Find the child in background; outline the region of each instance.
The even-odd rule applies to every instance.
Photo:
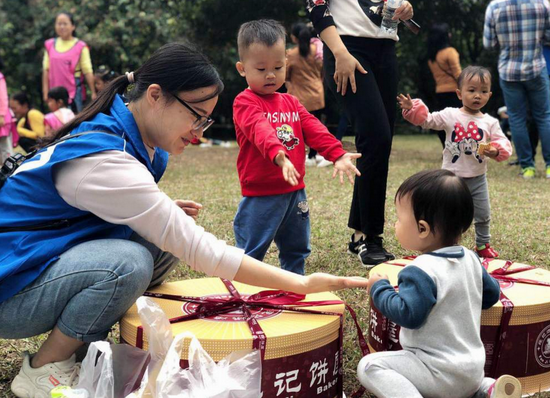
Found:
[[[476,238],[476,252],[480,257],[493,258],[500,256],[490,245],[490,205],[488,187],[486,176],[487,170],[487,157],[500,162],[508,159],[512,152],[512,147],[510,142],[503,133],[498,120],[481,112],[491,96],[491,75],[488,69],[477,66],[469,66],[463,70],[459,77],[457,94],[463,105],[461,108],[446,108],[439,112],[430,113],[425,104],[419,99],[412,100],[410,96],[401,94],[397,99],[403,111],[404,118],[415,125],[419,125],[426,129],[441,130],[446,131],[446,137],[442,168],[452,171],[458,176],[463,178],[471,192],[475,207],[474,215]]]
[[[24,92],[19,92],[12,95],[9,102],[10,107],[17,118],[17,133],[19,136],[19,145],[28,153],[32,151],[37,144],[39,139],[44,137],[45,126],[44,123],[44,114],[41,112],[31,107],[30,100]]]
[[[68,91],[62,85],[49,90],[47,98],[48,98],[47,104],[51,112],[45,115],[44,119],[45,129],[45,136],[49,136],[65,124],[72,120],[75,116],[72,110],[68,108],[69,96]]]
[[[13,147],[17,140],[15,125],[9,106],[9,101],[6,81],[1,71],[4,67],[1,57],[0,60],[0,168],[6,159],[13,154]]]
[[[284,84],[286,75],[285,46],[285,30],[278,22],[271,20],[259,20],[245,23],[240,27],[238,35],[238,47],[240,60],[236,65],[239,75],[246,78],[249,87],[236,97],[233,106],[236,135],[240,149],[237,166],[243,196],[234,221],[234,228],[237,246],[245,249],[245,253],[257,259],[263,259],[272,241],[278,245],[281,268],[303,275],[305,260],[310,252],[309,236],[310,232],[309,211],[303,178],[305,171],[305,144],[317,150],[322,156],[334,163],[333,178],[339,173],[342,184],[345,173],[352,184],[354,175],[360,175],[352,161],[361,154],[346,153],[339,142],[320,121],[308,112],[295,96],[276,92]]]
[[[323,62],[322,57],[318,57],[317,52],[319,47],[310,41],[316,34],[312,27],[300,22],[293,25],[291,31],[291,41],[298,46],[290,49],[287,53],[286,72],[286,86],[288,94],[295,96],[306,109],[306,110],[322,121],[322,114],[325,107],[325,102],[322,72]],[[306,166],[311,166],[326,167],[333,164],[319,156],[315,150],[310,148],[307,159],[305,162]]]
[[[105,85],[120,75],[102,64],[94,74],[94,84],[96,92],[98,93],[104,89]]]
[[[385,275],[371,274],[368,283],[372,303],[387,318],[401,326],[399,340],[404,350],[369,354],[360,361],[357,370],[360,382],[371,392],[380,397],[428,398],[432,397],[461,398],[502,397],[521,398],[521,385],[516,378],[506,375],[498,379],[484,378],[485,350],[480,335],[482,309],[490,308],[499,300],[500,290],[498,282],[489,275],[474,252],[458,245],[462,236],[473,222],[474,204],[466,181],[445,169],[423,171],[408,178],[399,188],[395,197],[397,220],[395,227],[396,236],[403,249],[418,251],[423,254],[405,266],[398,276],[398,292]]]

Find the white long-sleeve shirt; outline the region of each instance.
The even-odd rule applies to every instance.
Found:
[[[192,269],[203,272],[210,276],[218,276],[232,280],[237,273],[245,251],[229,245],[208,233],[180,208],[164,193],[159,189],[151,174],[143,164],[127,153],[120,151],[105,151],[65,162],[56,168],[54,176],[55,186],[59,194],[69,205],[92,213],[110,223],[129,226],[132,230],[164,251],[169,252],[189,265]],[[151,157],[154,152],[148,152]]]

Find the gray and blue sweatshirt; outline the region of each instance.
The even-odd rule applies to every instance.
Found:
[[[398,293],[387,280],[381,280],[375,283],[371,290],[371,299],[378,310],[390,320],[401,326],[400,343],[404,349],[412,352],[439,377],[455,379],[462,376],[466,379],[478,378],[482,381],[485,362],[485,350],[480,336],[481,320],[481,310],[489,308],[499,300],[500,290],[498,282],[490,276],[482,266],[478,256],[473,252],[461,246],[452,246],[419,256],[405,267],[398,275]]]

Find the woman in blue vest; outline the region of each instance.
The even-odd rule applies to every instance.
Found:
[[[200,138],[213,121],[210,116],[224,87],[216,70],[202,54],[186,45],[172,43],[159,48],[138,70],[113,80],[90,106],[64,127],[34,156],[23,163],[5,182],[0,191],[0,338],[17,339],[52,331],[36,354],[24,356],[22,368],[12,383],[12,391],[19,397],[46,397],[56,384],[74,385],[79,377],[74,353],[82,344],[105,338],[113,325],[147,288],[160,284],[181,259],[192,268],[213,275],[270,288],[278,288],[304,293],[354,287],[366,287],[366,279],[337,277],[325,274],[299,276],[265,264],[245,255],[242,250],[227,245],[194,223],[201,205],[191,201],[173,201],[158,189],[157,183],[166,169],[168,154],[177,155],[195,138]]]

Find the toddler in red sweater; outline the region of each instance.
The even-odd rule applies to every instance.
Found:
[[[303,275],[305,260],[310,252],[309,237],[310,233],[309,212],[303,178],[305,171],[305,144],[315,149],[325,158],[334,163],[333,178],[339,173],[341,184],[346,174],[351,184],[355,175],[361,175],[353,163],[361,154],[344,152],[341,144],[322,123],[307,111],[294,96],[276,92],[284,84],[286,75],[285,28],[274,20],[258,20],[245,23],[240,28],[238,35],[239,62],[235,65],[239,74],[246,79],[249,87],[237,96],[233,105],[233,115],[237,139],[240,149],[237,166],[243,197],[234,221],[234,228],[237,246],[244,249],[247,254],[261,261],[273,240],[278,245],[281,268]]]

